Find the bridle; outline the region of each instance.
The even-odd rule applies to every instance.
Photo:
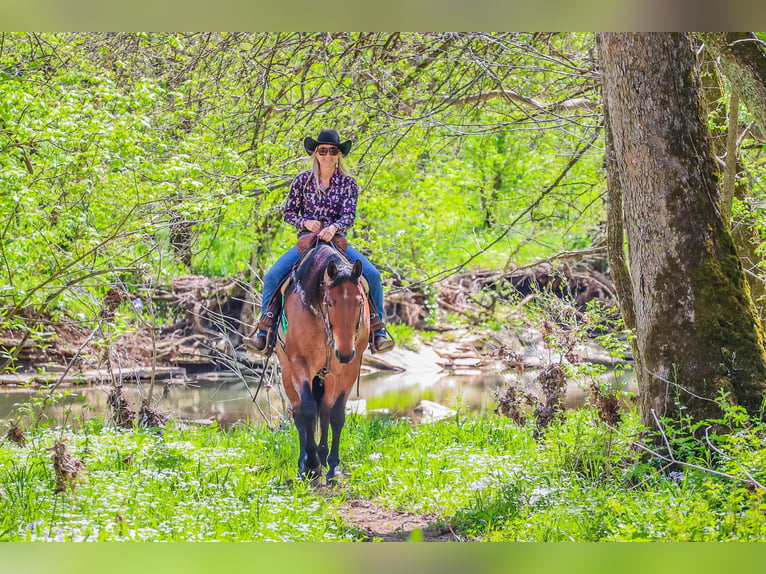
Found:
[[[329,294],[331,285],[329,286],[323,281],[320,287],[323,293],[322,301],[318,313],[322,321],[326,336],[326,362],[324,370],[323,368],[324,375],[329,374],[330,370],[331,353],[334,346],[334,333],[332,324],[329,317],[329,309],[330,305]],[[353,348],[356,349],[362,321],[364,302],[364,297],[359,297],[359,309],[356,326],[354,332]],[[357,283],[360,294],[363,294],[361,285]]]

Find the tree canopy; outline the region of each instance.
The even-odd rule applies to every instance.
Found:
[[[187,271],[217,276],[261,271],[294,237],[281,220],[280,206],[291,178],[305,166],[302,138],[332,126],[355,143],[350,159],[362,190],[354,241],[374,253],[381,265],[411,278],[421,278],[469,261],[493,267],[590,244],[601,218],[600,152],[595,138],[600,122],[591,36],[543,34],[406,34],[402,33],[136,34],[3,34],[0,46],[0,150],[0,218],[2,222],[3,304],[17,308],[46,301],[67,308],[83,307],[86,293],[120,280],[133,285]]]

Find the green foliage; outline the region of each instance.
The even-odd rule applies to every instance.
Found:
[[[133,293],[189,272],[211,276],[260,275],[294,240],[294,231],[282,223],[281,208],[290,180],[303,166],[302,138],[330,125],[355,141],[350,160],[361,187],[358,221],[351,238],[389,274],[411,282],[473,259],[471,265],[495,267],[586,244],[602,218],[599,152],[588,153],[555,188],[551,186],[581,141],[599,124],[588,107],[532,116],[504,98],[492,96],[499,83],[538,104],[552,100],[551,83],[557,84],[561,101],[576,93],[588,97],[595,89],[589,57],[591,35],[433,34],[134,34],[5,34],[0,49],[0,275],[0,305],[8,316],[36,316],[28,308],[92,321],[108,288],[117,285]],[[469,102],[483,91],[490,95],[479,107]],[[566,132],[547,129],[567,125]]]
[[[289,433],[277,433],[269,437],[244,429],[223,433],[218,428],[189,431],[168,429],[162,434],[141,431],[121,432],[104,429],[95,436],[67,431],[52,433],[41,429],[32,434],[26,448],[17,450],[13,456],[4,447],[0,460],[3,470],[3,517],[0,521],[0,538],[7,540],[274,540],[349,539],[340,526],[340,520],[327,510],[336,503],[312,495],[305,483],[285,483],[287,459],[281,460],[274,469],[263,464],[276,462],[271,447],[275,439],[281,444],[294,439]],[[85,459],[87,474],[72,496],[52,494],[53,479],[48,446],[62,435],[68,439],[67,445],[74,456]]]
[[[168,427],[160,431],[116,431],[94,420],[77,429],[36,426],[27,430],[25,448],[4,440],[0,445],[0,540],[356,540],[360,529],[345,521],[342,507],[349,499],[366,499],[388,509],[432,515],[461,539],[531,541],[639,541],[765,540],[764,520],[765,426],[732,407],[721,421],[709,421],[708,425],[729,425],[725,433],[709,431],[698,436],[666,426],[664,434],[676,460],[673,465],[644,449],[653,449],[635,415],[627,414],[616,431],[604,427],[589,409],[572,410],[549,426],[544,436],[536,440],[533,425],[519,427],[503,417],[468,417],[413,427],[403,420],[349,416],[342,442],[343,486],[331,496],[295,479],[298,440],[291,425],[272,431],[262,426],[237,425],[230,429]],[[63,437],[72,456],[83,461],[87,469],[71,493],[56,494],[49,446]]]

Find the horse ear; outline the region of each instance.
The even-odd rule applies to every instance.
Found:
[[[362,275],[362,264],[360,260],[356,260],[352,268],[352,273],[353,277],[358,278]]]
[[[330,281],[334,281],[337,275],[338,270],[337,267],[336,263],[334,261],[330,261],[327,266],[326,269],[326,274]]]

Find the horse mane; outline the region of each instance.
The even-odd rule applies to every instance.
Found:
[[[358,278],[352,275],[350,263],[346,257],[341,255],[339,251],[327,243],[320,243],[317,247],[309,252],[299,263],[293,271],[293,290],[299,293],[305,306],[315,310],[319,308],[322,298],[322,284],[327,266],[331,261],[336,264],[338,272],[331,286],[337,285],[344,281],[350,280],[358,284]]]

